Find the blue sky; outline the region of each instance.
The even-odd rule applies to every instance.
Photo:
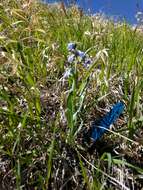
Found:
[[[128,22],[132,24],[135,24],[136,22],[135,15],[138,9],[139,10],[143,10],[143,0],[77,0],[78,5],[84,9],[86,12],[89,8],[91,11],[91,13],[93,13],[101,11],[108,15],[109,16],[113,16],[116,18],[121,18],[125,17]],[[52,0],[47,1],[47,2],[51,2]],[[57,0],[53,0],[55,2]],[[69,0],[64,0],[67,1]],[[139,4],[139,9],[138,7]]]
[[[135,23],[136,22],[135,15],[138,9],[138,4],[140,8],[142,11],[143,1],[143,0],[78,0],[78,4],[82,7],[87,10],[90,7],[92,13],[99,11],[101,11],[108,15],[114,16],[117,17],[125,17],[127,21],[131,23]]]

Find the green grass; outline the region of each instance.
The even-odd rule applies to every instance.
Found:
[[[26,5],[26,1],[22,0],[6,0],[0,4],[0,114],[0,133],[1,137],[0,146],[0,176],[1,182],[0,189],[31,189],[40,190],[55,189],[89,189],[93,190],[106,189],[141,189],[143,182],[142,178],[143,172],[143,161],[142,157],[143,151],[143,142],[142,138],[143,124],[143,55],[142,51],[143,47],[143,34],[136,29],[134,30],[126,23],[115,23],[106,19],[101,15],[91,16],[85,15],[75,7],[67,9],[63,6],[47,6],[34,1]],[[111,108],[113,104],[120,100],[125,102],[126,108],[123,114],[114,126],[113,130],[104,135],[99,143],[93,154],[89,154],[88,149],[89,144],[86,144],[83,139],[83,133],[89,129],[92,121],[102,116]],[[77,48],[83,51],[87,51],[92,58],[93,62],[89,68],[86,68],[76,62],[70,65],[67,62],[68,53],[67,44],[72,41],[77,43]],[[70,78],[62,79],[66,69],[73,69]]]

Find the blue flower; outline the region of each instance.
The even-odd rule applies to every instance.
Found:
[[[87,58],[84,62],[84,66],[87,67],[92,63],[92,60],[89,58]]]
[[[107,113],[104,117],[99,120],[93,122],[92,127],[91,137],[94,141],[94,142],[102,137],[102,136],[106,131],[106,129],[109,129],[110,125],[114,123],[122,113],[123,112],[125,107],[123,102],[119,102],[117,103],[112,107],[111,111]]]
[[[72,54],[68,56],[68,62],[71,63],[74,61],[75,57],[75,56],[76,55]]]
[[[63,76],[63,79],[65,79],[71,76],[72,76],[73,72],[72,68],[70,68],[66,70]]]
[[[71,53],[68,57],[68,62],[71,63],[75,61],[76,59],[78,63],[83,63],[84,66],[87,67],[92,63],[91,59],[89,58],[88,54],[87,54],[84,52],[76,49],[76,44],[72,42],[70,42],[69,44],[68,42],[67,48],[72,54]]]
[[[67,47],[68,51],[72,51],[76,49],[76,44],[72,42],[71,42],[67,44],[69,45]]]
[[[77,50],[76,55],[80,57],[82,59],[84,59],[86,56],[85,52],[83,52],[79,50]]]

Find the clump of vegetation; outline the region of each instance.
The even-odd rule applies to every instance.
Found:
[[[83,12],[74,6],[67,9],[63,4],[57,5],[46,5],[36,1],[16,0],[5,0],[0,5],[0,122],[0,133],[1,137],[0,146],[0,178],[1,180],[0,189],[8,190],[12,189],[44,189],[141,189],[143,182],[143,142],[142,138],[143,128],[143,54],[143,38],[142,33],[138,33],[137,28],[133,30],[127,23],[115,23],[106,19],[100,15],[91,16],[83,14]],[[92,144],[92,139],[86,140],[86,136],[91,128],[92,122],[104,116],[118,100],[124,102],[125,108],[123,113],[109,132],[102,137],[96,144],[92,152],[88,150]],[[66,47],[70,41],[80,50],[75,56],[74,52],[69,52],[71,46]]]

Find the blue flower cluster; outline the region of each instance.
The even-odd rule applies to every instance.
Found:
[[[109,128],[111,124],[115,123],[118,118],[122,113],[124,110],[125,106],[123,102],[119,102],[115,104],[110,111],[110,112],[107,113],[104,117],[99,120],[93,122],[92,127],[91,137],[94,141],[94,142],[102,137],[102,136]]]
[[[67,48],[70,53],[70,55],[68,57],[68,62],[71,63],[72,63],[76,60],[79,60],[77,61],[83,63],[84,66],[87,67],[92,63],[92,61],[88,55],[86,53],[76,49],[77,45],[75,43],[71,42],[70,42],[67,47]]]

